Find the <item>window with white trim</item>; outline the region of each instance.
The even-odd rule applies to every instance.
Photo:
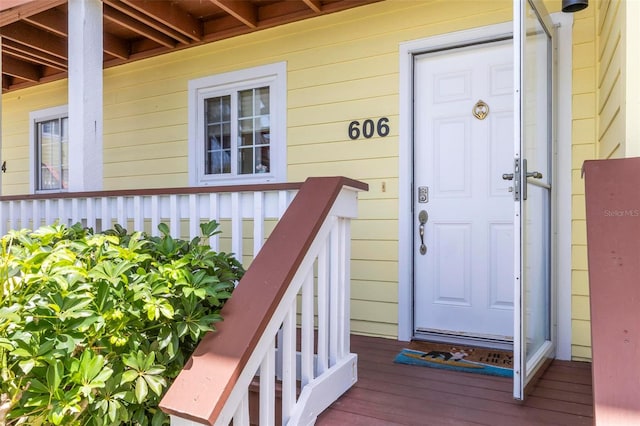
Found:
[[[210,185],[273,182],[285,181],[286,171],[286,64],[282,62],[193,80],[189,82],[189,176],[191,185]]]
[[[69,132],[68,111],[66,106],[30,112],[31,134],[31,158],[33,162],[32,171],[32,192],[59,192],[68,190],[69,168]]]

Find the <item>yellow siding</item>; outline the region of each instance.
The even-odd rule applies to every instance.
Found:
[[[573,109],[572,128],[572,248],[572,355],[573,359],[589,359],[591,355],[590,348],[590,328],[589,317],[584,312],[588,307],[588,280],[586,230],[584,195],[584,182],[581,177],[581,170],[584,160],[596,158],[597,97],[596,84],[596,44],[595,29],[596,25],[595,6],[590,7],[574,15],[573,40],[572,105]]]
[[[25,194],[29,192],[30,170],[31,161],[28,141],[29,133],[29,112],[67,104],[67,81],[59,81],[36,88],[27,89],[2,95],[3,106],[2,111],[2,161],[6,161],[7,171],[2,177],[2,194],[6,195],[15,194]]]
[[[598,158],[606,158],[623,157],[625,153],[625,118],[622,112],[624,102],[625,88],[623,66],[624,62],[623,25],[623,11],[622,2],[618,0],[595,3],[597,42],[598,74],[597,78],[598,88]]]

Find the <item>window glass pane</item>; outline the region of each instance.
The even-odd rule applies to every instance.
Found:
[[[261,87],[238,92],[238,174],[245,174],[266,173],[270,171],[270,149],[256,149],[256,148],[270,145],[270,124],[269,87]]]
[[[253,117],[254,113],[253,111],[254,99],[254,89],[249,89],[238,92],[238,96],[239,118]]]
[[[62,178],[61,180],[63,190],[68,188],[68,180],[69,170],[68,163],[69,165],[68,148],[68,137],[69,131],[68,118],[64,117],[66,118],[62,118],[62,126],[61,145],[62,167],[61,174]]]
[[[238,157],[239,167],[239,174],[250,174],[254,173],[254,169],[253,164],[254,164],[253,151],[253,147],[246,148],[240,148]]]
[[[269,92],[269,87],[264,87],[255,89],[255,103],[256,101],[255,107],[256,115],[267,115],[270,113]]]
[[[65,117],[40,122],[36,124],[37,128],[37,148],[36,150],[37,154],[36,163],[38,168],[37,190],[57,190],[67,188],[68,184],[68,119]]]
[[[250,119],[243,119],[239,120],[239,146],[249,146],[254,144],[253,135],[254,132],[253,127],[253,119],[249,118]]]
[[[225,96],[210,98],[205,100],[206,128],[205,133],[206,137],[205,150],[205,174],[222,174],[231,172],[231,150],[230,141],[231,135],[230,118],[231,96]]]
[[[263,147],[255,149],[255,163],[256,165],[255,169],[255,173],[266,173],[270,172],[270,148],[267,146]]]

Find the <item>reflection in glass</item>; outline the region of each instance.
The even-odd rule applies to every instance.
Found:
[[[550,201],[551,181],[550,152],[551,142],[550,125],[551,39],[527,1],[526,6],[526,25],[524,83],[523,127],[524,133],[524,156],[527,160],[527,172],[537,171],[542,173],[542,179],[529,178],[527,184],[527,198],[523,203],[524,209],[522,219],[524,247],[523,266],[524,329],[525,359],[530,360],[545,343],[551,339],[550,318],[550,289],[551,284],[550,261]]]
[[[68,188],[68,118],[64,117],[43,121],[37,123],[37,164],[39,164],[37,184],[37,190],[59,190]]]
[[[268,173],[270,169],[270,110],[269,87],[254,88],[238,92],[238,174]]]
[[[205,161],[205,174],[222,174],[231,173],[231,128],[230,123],[231,99],[230,95],[211,98],[205,100],[205,112],[207,119],[205,124],[206,128]]]

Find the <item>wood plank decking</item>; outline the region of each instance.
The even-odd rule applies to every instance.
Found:
[[[587,363],[562,361],[554,361],[542,377],[532,393],[524,403],[513,400],[511,379],[476,374],[453,372],[430,368],[397,364],[393,363],[394,356],[404,347],[404,343],[391,340],[358,336],[352,336],[351,351],[358,354],[358,383],[324,412],[318,419],[316,424],[321,426],[350,425],[486,425],[497,426],[554,425],[573,426],[593,424],[593,411],[591,377],[591,365]]]

